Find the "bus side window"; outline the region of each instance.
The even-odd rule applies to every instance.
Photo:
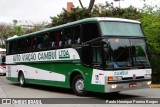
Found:
[[[49,39],[49,33],[45,33],[47,34],[43,34],[43,40],[42,38],[43,44],[43,49],[45,49],[49,47],[49,41],[48,43]]]
[[[12,54],[16,53],[16,41],[10,41],[8,45],[9,45],[9,49],[8,50],[9,52],[7,53]]]
[[[38,36],[37,41],[37,47],[38,49],[42,49],[42,37],[40,36]]]
[[[63,47],[65,44],[65,37],[64,30],[61,30],[60,34],[60,38],[59,41],[60,39],[59,43],[59,47]]]
[[[82,42],[86,42],[95,38],[99,37],[99,34],[98,27],[97,23],[86,23],[88,24],[83,24],[83,36],[82,40],[83,38]]]
[[[27,39],[26,43],[27,47],[27,51],[35,50],[36,46],[36,38],[34,37],[30,37],[28,38]]]
[[[92,58],[91,53],[91,49],[90,45],[88,46],[82,47],[82,52],[81,56],[82,62],[84,65],[89,66],[91,65],[91,59],[92,61],[91,56]]]
[[[61,30],[59,30],[55,32],[55,41],[56,47],[62,47],[64,43],[63,44],[64,40],[63,33]]]
[[[49,46],[50,48],[54,48],[56,46],[55,39],[55,32],[53,31],[49,33]]]
[[[17,52],[20,53],[25,51],[25,39],[18,39],[20,40],[16,40],[18,41],[17,44]]]
[[[60,46],[59,45],[60,39],[60,32],[57,31],[55,37],[56,37],[55,40],[56,47]]]
[[[13,54],[17,52],[17,44],[16,46],[17,42],[15,41],[14,40],[12,48],[12,52],[11,53]]]
[[[66,46],[70,46],[72,43],[71,32],[71,28],[65,28],[64,31],[63,36],[64,34],[64,45]]]
[[[81,40],[80,42],[80,37],[81,33],[80,32],[80,27],[81,29],[80,25],[78,25],[73,28],[74,38],[74,42],[75,40],[74,44],[80,44]]]
[[[101,52],[102,54],[101,50],[101,46],[100,42],[95,42],[97,43],[93,43],[92,46],[92,54],[93,58],[92,61],[92,65],[95,67],[101,67],[102,63],[102,56]]]
[[[6,50],[6,54],[10,54],[10,44],[9,46],[10,42],[7,42],[6,45],[7,49]]]

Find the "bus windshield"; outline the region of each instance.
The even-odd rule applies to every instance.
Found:
[[[126,38],[128,39],[113,38],[111,38],[106,40],[106,44],[103,45],[109,44],[107,46],[103,46],[104,48],[104,58],[106,63],[106,67],[109,68],[119,68],[136,67],[141,68],[141,67],[145,68],[146,67],[150,67],[150,66],[146,49],[146,44],[144,39],[132,39]]]
[[[138,23],[133,23],[117,22],[100,22],[100,27],[102,32],[102,36],[106,36],[110,35],[108,36],[114,36],[112,35],[117,36],[144,36],[140,25],[139,23],[137,24]]]

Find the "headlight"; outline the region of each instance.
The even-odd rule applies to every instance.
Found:
[[[108,76],[108,81],[118,81],[122,80],[122,76],[110,76],[109,78]]]
[[[115,89],[113,88],[117,88],[117,85],[116,84],[112,84],[111,87],[111,88]]]
[[[147,85],[151,85],[151,83],[153,82],[149,81],[148,80]]]
[[[151,74],[146,74],[145,73],[144,78],[148,78],[146,79],[151,78]]]

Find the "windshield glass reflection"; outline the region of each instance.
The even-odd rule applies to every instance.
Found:
[[[146,67],[150,66],[148,59],[148,56],[146,51],[146,47],[145,40],[143,39],[126,39],[112,38],[107,40],[108,46],[104,46],[104,57],[106,64],[106,68],[119,68],[136,67]]]

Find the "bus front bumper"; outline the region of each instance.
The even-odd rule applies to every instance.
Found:
[[[118,92],[128,90],[133,90],[138,89],[149,88],[151,84],[151,79],[139,79],[135,80],[129,80],[123,81],[125,80],[119,81],[109,81],[111,82],[107,81],[106,80],[105,87],[105,92],[107,93],[114,92]]]

